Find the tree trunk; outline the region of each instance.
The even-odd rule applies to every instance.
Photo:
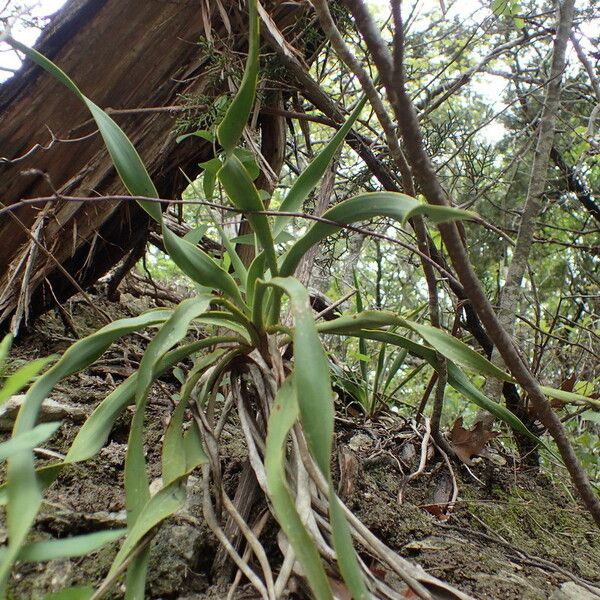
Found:
[[[246,17],[235,0],[223,0],[213,3],[188,0],[169,2],[158,0],[70,0],[45,30],[36,48],[65,70],[83,92],[103,108],[119,109],[112,113],[141,154],[162,198],[176,198],[187,184],[181,170],[193,178],[199,171],[198,163],[212,157],[212,145],[194,136],[177,145],[176,117],[183,116],[190,121],[202,114],[226,88],[210,47],[233,49],[243,53],[246,41]],[[40,206],[24,206],[0,216],[0,328],[7,329],[12,317],[15,331],[27,315],[34,316],[93,283],[127,255],[148,225],[147,215],[134,203],[118,203],[105,200],[77,204],[58,199],[47,206],[40,222]],[[20,72],[0,87],[0,187],[1,209],[24,199],[51,196],[55,193],[88,198],[125,193],[86,108],[58,82],[28,61]],[[303,5],[273,3],[272,15],[281,28],[295,24]],[[184,111],[186,99],[195,107]],[[146,108],[175,107],[150,111]]]

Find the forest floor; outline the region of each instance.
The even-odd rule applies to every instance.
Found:
[[[337,454],[334,466],[340,495],[373,533],[401,555],[425,568],[428,572],[479,599],[523,599],[584,600],[600,598],[600,532],[575,499],[568,481],[555,480],[505,459],[501,465],[484,459],[468,469],[431,456],[422,475],[405,484],[400,465],[418,465],[421,438],[400,416],[389,413],[369,422],[341,411],[336,425]],[[92,460],[66,469],[48,492],[33,535],[39,540],[50,535],[60,537],[125,525],[123,467],[131,410],[127,410],[120,418],[100,454]],[[218,548],[214,537],[203,523],[198,479],[190,477],[187,506],[163,526],[153,541],[147,598],[192,600],[226,598],[228,586],[212,568]],[[129,336],[111,348],[94,366],[60,384],[52,395],[62,426],[46,447],[59,454],[65,454],[85,416],[117,385],[138,367],[146,340],[141,336]],[[11,582],[9,598],[37,600],[69,585],[98,584],[109,567],[119,545],[114,543],[87,557],[54,561],[44,564],[20,563]],[[78,297],[65,306],[72,321],[67,327],[57,312],[45,315],[15,344],[11,358],[16,366],[23,361],[66,350],[75,332],[84,336],[104,324],[85,301]],[[165,377],[153,390],[146,421],[147,458],[151,480],[160,477],[161,440],[172,409],[171,395],[178,390],[175,378]],[[244,444],[234,417],[226,429],[223,463],[226,486],[235,491],[246,457]],[[94,304],[114,318],[134,315],[153,306],[151,299],[124,294],[118,304],[94,296]],[[243,584],[235,598],[255,598]],[[451,511],[445,507],[455,488],[459,495]],[[6,439],[10,418],[4,414],[0,420]],[[279,559],[277,545],[267,543],[275,561]],[[39,455],[40,463],[57,460],[51,456]],[[107,598],[123,597],[119,586]],[[274,536],[272,523],[265,530],[264,536]]]

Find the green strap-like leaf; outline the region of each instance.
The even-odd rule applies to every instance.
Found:
[[[409,352],[405,349],[401,349],[397,354],[393,362],[387,371],[387,375],[382,391],[385,394],[389,386],[397,373],[402,367]]]
[[[83,94],[66,74],[50,61],[34,50],[8,37],[7,42],[23,52],[32,60],[41,66],[62,83],[86,105],[96,122],[119,176],[130,193],[136,196],[158,198],[158,193],[140,157],[130,140],[112,118]],[[173,260],[187,275],[200,284],[223,291],[239,305],[243,305],[239,291],[232,277],[224,271],[205,253],[196,246],[180,239],[164,225],[160,204],[148,200],[137,202],[157,223],[161,224],[165,247]]]
[[[152,339],[143,355],[138,372],[136,395],[136,400],[141,400],[146,394],[156,375],[157,368],[163,356],[187,335],[191,322],[207,311],[212,297],[208,295],[201,295],[196,297],[185,299],[180,303],[169,318]]]
[[[336,551],[338,565],[343,578],[354,600],[371,600],[372,596],[367,589],[361,572],[356,553],[353,546],[350,530],[343,511],[334,489],[333,482],[329,481],[329,513],[333,537],[334,547]]]
[[[9,37],[6,42],[23,53],[34,62],[43,68],[64,85],[86,105],[94,118],[118,173],[130,193],[137,196],[158,197],[156,189],[143,164],[139,155],[130,141],[113,119],[84,95],[70,78],[59,68],[38,52]],[[146,212],[156,221],[160,223],[163,219],[159,204],[147,201],[140,203]]]
[[[291,278],[273,278],[268,284],[283,289],[289,297],[294,318],[294,365],[293,386],[295,393],[290,395],[297,402],[303,428],[311,453],[329,485],[329,503],[334,545],[342,575],[354,598],[366,600],[369,596],[360,570],[345,518],[340,511],[332,484],[330,464],[333,438],[334,416],[333,396],[328,361],[317,332],[307,290],[298,280]],[[293,421],[283,421],[289,426],[279,444],[281,446]],[[294,415],[291,411],[287,418],[291,419]]]
[[[185,484],[187,474],[160,490],[150,498],[139,512],[139,516],[128,533],[127,537],[114,560],[108,575],[113,575],[130,553],[148,532],[183,506],[186,497]]]
[[[181,390],[179,403],[171,416],[164,438],[162,456],[162,473],[163,485],[167,485],[182,476],[190,467],[186,451],[186,442],[183,429],[183,420],[190,396],[203,371],[223,355],[225,349],[219,349],[196,361]],[[197,426],[192,422],[192,427]]]
[[[216,184],[217,174],[222,165],[221,158],[216,157],[204,162],[198,164],[203,169],[202,182],[204,195],[207,201],[211,201],[213,198]]]
[[[227,154],[231,154],[241,138],[243,130],[247,122],[254,103],[259,64],[259,20],[256,0],[248,0],[249,19],[248,34],[249,43],[248,54],[244,74],[238,91],[227,111],[217,130],[217,139]]]
[[[222,291],[239,306],[244,306],[239,289],[234,279],[209,256],[196,246],[180,238],[166,227],[163,227],[163,236],[165,247],[169,255],[175,263],[182,271],[196,282],[204,286]]]
[[[569,403],[576,404],[588,404],[597,408],[600,408],[600,400],[587,397],[581,394],[566,391],[547,386],[539,386],[547,396]]]
[[[447,360],[448,382],[453,388],[460,392],[472,402],[491,413],[499,419],[503,421],[516,431],[520,432],[540,444],[539,439],[532,433],[517,416],[500,404],[491,400],[469,381],[466,375],[451,360]],[[412,354],[424,359],[435,368],[437,368],[437,359],[435,350],[426,346],[417,343],[396,333],[382,331],[368,330],[359,331],[349,334],[345,329],[342,335],[350,335],[357,337],[363,336],[367,339],[388,343],[405,349]],[[335,330],[329,329],[328,333],[335,334]]]
[[[289,297],[294,318],[294,348],[295,374],[294,379],[303,427],[311,451],[319,467],[327,479],[329,479],[332,443],[334,410],[330,376],[327,358],[318,335],[314,320],[307,290],[298,280],[291,278],[273,278],[268,284],[284,290]]]
[[[219,233],[221,241],[230,257],[233,267],[242,287],[246,287],[247,270],[240,259],[231,240],[229,238],[221,225],[218,219],[214,216],[213,212],[209,207],[208,214],[213,224]],[[204,179],[209,175],[215,177],[222,165],[220,159],[211,159],[219,165],[214,174],[212,170],[205,170]],[[198,199],[202,198],[196,187],[196,182],[189,179],[185,173],[183,173],[188,183],[193,189]],[[186,237],[186,241],[194,242]],[[211,197],[206,198],[210,201]],[[214,187],[214,181],[211,185]]]
[[[277,519],[303,568],[314,597],[320,600],[332,600],[333,596],[324,569],[314,542],[307,531],[298,514],[292,497],[287,486],[285,476],[286,441],[289,432],[299,415],[299,409],[296,394],[297,387],[293,382],[293,378],[288,378],[278,392],[269,418],[265,454],[265,469],[270,497]]]
[[[306,234],[300,238],[290,249],[280,269],[281,277],[292,275],[297,267],[302,257],[311,247],[327,237],[337,232],[342,226],[378,217],[389,217],[402,222],[416,215],[422,215],[426,216],[436,223],[462,219],[472,219],[475,215],[470,212],[450,207],[444,207],[428,205],[402,193],[390,192],[375,192],[362,194],[341,202],[324,213],[322,217],[340,224],[339,226],[318,222],[312,225]]]
[[[198,319],[199,323],[221,327],[224,327],[234,332],[239,334],[238,342],[242,342],[247,345],[251,345],[251,338],[245,324],[241,324],[239,320],[236,320],[230,312],[226,311],[221,311],[211,310],[204,316]]]
[[[439,352],[447,358],[482,375],[496,378],[500,380],[515,383],[514,379],[505,372],[494,365],[485,357],[475,351],[458,339],[442,330],[429,325],[421,324],[411,321],[405,320],[404,324],[414,331]]]
[[[263,277],[266,269],[266,258],[264,252],[259,252],[252,262],[248,270],[247,284],[246,289],[246,297],[248,302],[252,302],[255,295],[255,286],[258,279]]]
[[[242,164],[234,154],[227,157],[218,175],[225,191],[236,208],[244,211],[248,211],[247,218],[265,253],[267,262],[272,274],[276,276],[278,268],[273,238],[267,216],[260,214],[253,214],[253,212],[265,210],[264,205],[253,182]]]
[[[31,360],[8,377],[0,391],[0,404],[4,403],[8,399],[17,394],[27,385],[51,362],[57,359],[57,355]]]
[[[356,270],[354,270],[353,275],[356,291],[355,301],[357,313],[361,313],[363,310],[362,294],[361,293]],[[366,361],[360,360],[359,362],[362,379],[365,386],[366,387],[368,383],[368,366]],[[365,340],[359,338],[359,352],[363,355],[368,355],[368,348]]]
[[[318,332],[326,334],[332,332],[337,334],[352,333],[355,331],[365,329],[375,329],[381,327],[399,325],[401,321],[396,313],[382,310],[378,311],[372,310],[368,310],[357,313],[342,315],[330,321],[321,322],[317,324]]]
[[[170,311],[152,311],[134,318],[116,321],[72,345],[58,362],[34,383],[26,395],[16,420],[13,432],[15,437],[30,430],[34,427],[41,404],[58,381],[86,367],[94,361],[118,338],[129,333],[165,320],[170,315]],[[7,510],[7,526],[9,534],[9,543],[0,565],[0,592],[4,587],[11,568],[18,555],[42,502],[41,490],[38,484],[32,452],[24,450],[12,455],[8,461],[7,478],[8,501]]]
[[[494,377],[503,381],[514,382],[511,376],[491,363],[488,359],[477,352],[452,335],[442,330],[429,325],[421,324],[403,318],[390,311],[365,311],[350,315],[343,315],[338,318],[318,325],[318,330],[321,334],[334,331],[338,334],[351,334],[356,331],[367,329],[374,329],[387,326],[399,326],[413,330],[438,352],[447,358],[456,362],[482,375]]]
[[[91,586],[76,586],[45,596],[45,600],[89,600],[93,595],[95,591]]]
[[[12,344],[13,338],[12,334],[9,333],[4,337],[0,343],[0,370],[4,368],[5,362],[7,358]]]
[[[53,435],[60,425],[59,421],[39,425],[28,431],[18,434],[7,441],[0,444],[0,460],[4,460],[17,453],[26,450],[30,450],[40,445]]]
[[[146,472],[143,438],[146,399],[150,388],[157,374],[157,366],[165,354],[187,335],[191,322],[205,312],[210,302],[210,296],[203,295],[199,297],[187,299],[180,303],[149,344],[145,351],[139,367],[136,385],[135,399],[136,409],[131,425],[125,462],[125,482],[126,504],[128,512],[128,527],[132,525],[138,517],[140,511],[150,498],[149,484]]]
[[[25,545],[19,553],[19,560],[23,561],[38,562],[42,562],[65,558],[69,558],[86,556],[105,545],[122,537],[126,534],[127,529],[114,529],[101,531],[75,536],[59,539],[44,540]]]
[[[365,105],[366,96],[358,102],[358,103],[343,125],[320,152],[295,180],[279,209],[282,212],[296,212],[301,210],[304,202],[315,188],[325,173],[335,154],[354,124]],[[276,238],[285,228],[291,217],[277,217],[273,230],[273,234]]]

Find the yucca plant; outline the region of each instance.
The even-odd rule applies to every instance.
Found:
[[[247,269],[241,262],[230,239],[222,238],[232,272],[188,241],[179,238],[164,225],[157,191],[134,147],[116,123],[78,89],[68,76],[37,52],[8,37],[8,42],[57,78],[85,103],[95,120],[124,186],[161,228],[165,247],[173,262],[205,291],[169,310],[154,310],[133,318],[116,321],[74,344],[29,390],[14,429],[2,499],[6,506],[9,541],[0,556],[0,586],[4,591],[15,560],[43,560],[84,554],[122,536],[122,545],[100,590],[80,590],[80,597],[100,597],[126,568],[126,598],[143,598],[151,532],[184,505],[187,476],[198,467],[202,473],[205,519],[236,564],[264,599],[281,598],[291,573],[301,574],[314,598],[333,599],[332,583],[339,575],[353,599],[395,597],[364,563],[353,542],[398,574],[419,597],[431,597],[426,586],[443,584],[410,565],[378,541],[336,497],[331,473],[334,409],[330,371],[320,335],[324,334],[378,341],[412,354],[436,369],[439,354],[446,358],[449,383],[462,395],[525,434],[532,435],[511,412],[486,398],[461,370],[463,366],[485,376],[512,382],[512,378],[460,341],[442,331],[389,311],[358,311],[318,324],[311,311],[308,292],[293,276],[305,252],[346,225],[382,216],[403,222],[415,214],[427,217],[433,223],[472,218],[472,213],[451,208],[430,206],[404,194],[384,192],[361,194],[331,208],[301,236],[292,239],[281,254],[276,249],[291,218],[315,188],[365,103],[361,101],[338,132],[293,184],[280,206],[281,216],[268,214],[238,145],[253,106],[259,67],[259,24],[255,0],[249,0],[249,52],[242,83],[215,135],[222,153],[205,166],[204,197],[210,197],[215,185],[220,185],[234,210],[247,216],[254,233],[258,255]],[[44,492],[66,466],[89,459],[102,449],[118,416],[131,404],[135,406],[125,462],[127,529],[28,544],[28,536],[42,502]],[[137,371],[101,402],[81,428],[63,461],[36,469],[31,443],[42,433],[35,424],[41,404],[60,380],[89,366],[119,337],[149,327],[157,329]],[[240,516],[223,488],[219,457],[219,440],[228,412],[237,410],[252,467],[283,535],[281,545],[285,557],[277,572],[270,563],[258,537]],[[151,495],[143,448],[145,410],[150,388],[159,376],[191,356],[194,365],[182,383],[179,402],[166,429],[162,451],[162,488]],[[256,570],[230,544],[220,527],[215,504],[235,519],[256,559]],[[281,316],[285,297],[294,320],[291,328]],[[187,334],[201,327],[204,337],[190,342]],[[400,334],[407,331],[423,340],[420,344]],[[194,419],[184,428],[186,409],[190,408]]]

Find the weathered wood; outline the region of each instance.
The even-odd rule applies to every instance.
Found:
[[[212,6],[210,35],[218,49],[220,44],[243,52],[246,43],[245,18],[236,0],[220,0],[224,10],[218,10],[218,4],[192,0],[71,0],[44,31],[37,48],[63,68],[96,104],[114,109],[182,105],[182,96],[211,98],[231,89],[222,79],[223,74],[200,41],[204,36],[208,6]],[[29,63],[14,77],[0,87],[0,157],[7,159],[0,162],[0,202],[7,206],[22,199],[51,195],[53,188],[63,194],[88,197],[124,193],[102,143],[81,103],[47,74]],[[76,288],[56,264],[60,264],[83,289],[96,281],[128,253],[149,223],[144,213],[133,203],[119,204],[103,201],[76,205],[59,200],[47,209],[37,250],[30,234],[41,209],[28,206],[0,216],[0,326],[6,328],[25,289],[30,292],[30,313],[35,315],[73,294]],[[114,116],[138,149],[162,197],[175,199],[187,183],[180,170],[191,176],[198,174],[198,163],[211,157],[212,146],[197,137],[176,145],[173,129],[178,113],[161,111],[120,114]],[[293,22],[302,5],[270,3],[275,18],[288,27]],[[29,152],[36,143],[47,147],[54,136],[61,140],[89,136],[79,141],[55,141],[49,148]],[[27,174],[32,168],[44,172],[46,176]]]

